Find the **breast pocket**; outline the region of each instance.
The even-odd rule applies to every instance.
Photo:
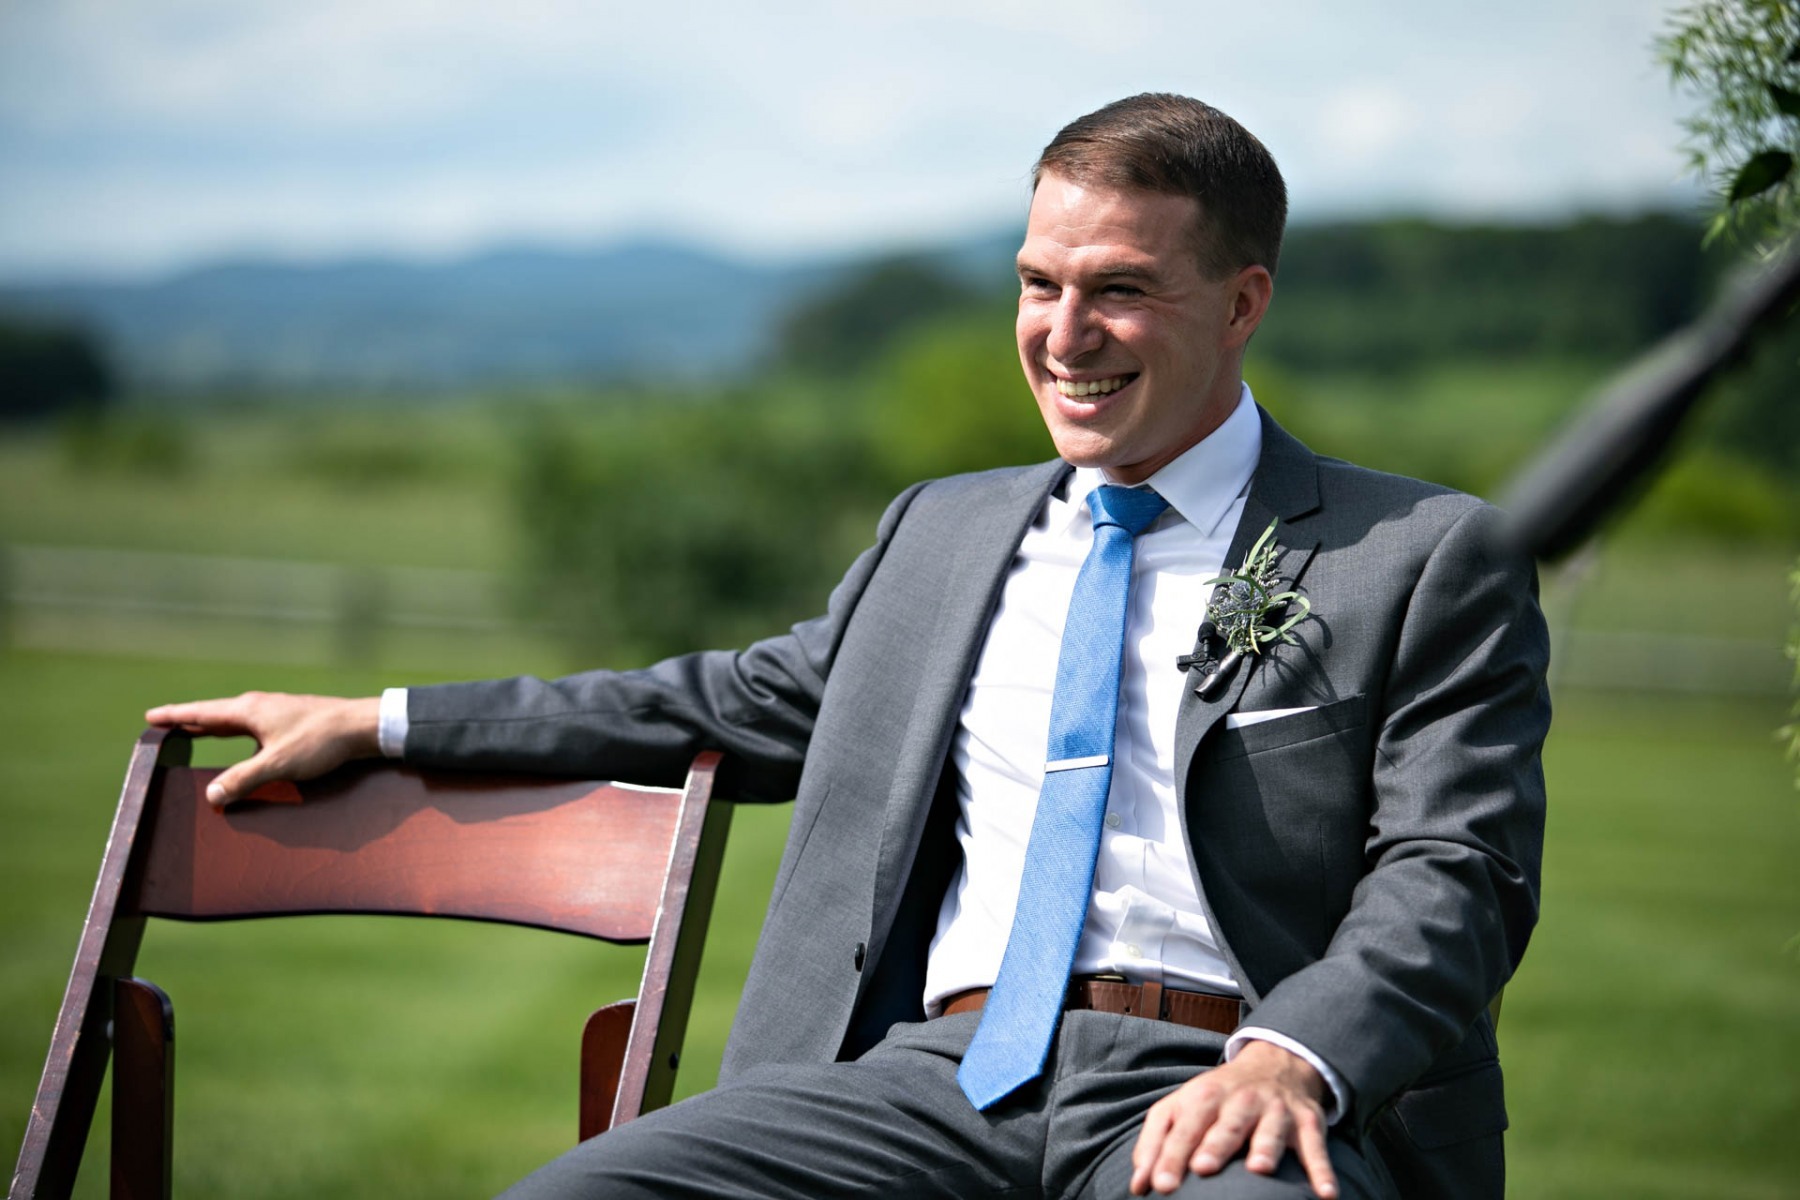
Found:
[[[1306,711],[1236,728],[1215,730],[1188,792],[1189,830],[1198,853],[1220,864],[1218,870],[1201,872],[1216,907],[1237,900],[1293,942],[1293,969],[1323,953],[1364,871],[1370,812],[1372,743],[1366,696],[1359,694]]]
[[[1335,702],[1267,720],[1261,720],[1222,730],[1216,756],[1221,759],[1260,753],[1354,730],[1366,724],[1368,707],[1366,695],[1358,694]]]

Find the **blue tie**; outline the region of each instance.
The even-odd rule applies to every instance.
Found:
[[[957,1074],[960,1086],[977,1109],[986,1109],[1041,1074],[1062,1009],[1089,902],[1110,780],[1128,598],[1136,537],[1165,510],[1167,501],[1149,489],[1103,486],[1088,494],[1095,538],[1078,576],[1066,618],[1053,693],[1044,779],[1032,827],[1013,923],[998,976],[983,1007],[981,1021]]]

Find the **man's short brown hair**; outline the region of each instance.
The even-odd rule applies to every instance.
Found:
[[[1146,93],[1116,101],[1065,126],[1045,148],[1033,169],[1033,189],[1050,173],[1078,184],[1192,197],[1201,210],[1195,238],[1201,269],[1217,279],[1250,265],[1261,265],[1275,273],[1287,212],[1286,188],[1276,163],[1262,143],[1231,117],[1195,99],[1167,93]]]

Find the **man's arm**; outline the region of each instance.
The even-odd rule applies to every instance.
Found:
[[[1537,918],[1545,803],[1540,751],[1550,723],[1545,676],[1549,647],[1530,562],[1502,550],[1495,539],[1498,511],[1482,504],[1466,510],[1435,539],[1406,599],[1389,669],[1371,699],[1376,720],[1367,835],[1361,850],[1367,866],[1323,956],[1268,988],[1252,1018],[1317,1052],[1350,1082],[1358,1127],[1457,1042],[1516,968]]]
[[[1251,1019],[1305,1045],[1350,1079],[1358,1125],[1460,1036],[1516,965],[1535,918],[1544,797],[1538,756],[1549,718],[1543,683],[1547,643],[1528,564],[1498,556],[1491,540],[1493,509],[1467,509],[1427,554],[1406,609],[1380,703],[1366,877],[1324,957],[1270,988]],[[1317,1101],[1325,1094],[1318,1073],[1276,1045],[1250,1043],[1231,1061],[1201,1075],[1153,1106],[1134,1152],[1133,1192],[1172,1191],[1184,1173],[1211,1174],[1248,1144],[1247,1166],[1271,1173],[1287,1149],[1296,1153],[1321,1197],[1335,1194]]]

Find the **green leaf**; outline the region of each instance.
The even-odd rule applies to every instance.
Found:
[[[1800,93],[1770,82],[1767,86],[1769,94],[1778,110],[1789,117],[1800,117]]]
[[[1731,186],[1727,202],[1734,204],[1758,195],[1782,182],[1792,170],[1793,157],[1785,151],[1769,149],[1755,155],[1741,168]]]

